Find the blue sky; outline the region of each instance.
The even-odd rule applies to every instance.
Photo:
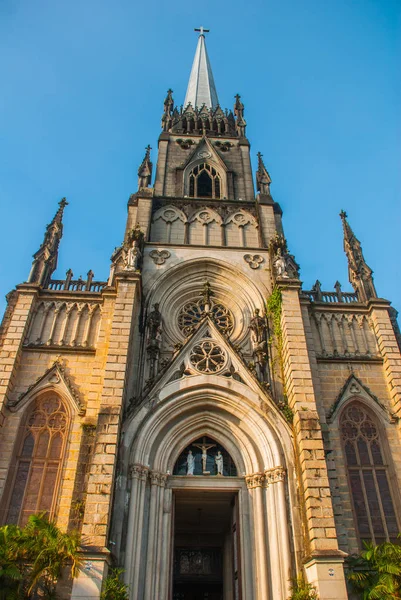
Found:
[[[177,105],[183,101],[197,40],[193,28],[202,25],[211,29],[207,43],[221,106],[232,107],[235,93],[240,93],[244,102],[254,169],[257,151],[261,151],[272,178],[272,194],[284,209],[284,226],[290,249],[300,264],[304,288],[309,289],[318,277],[324,289],[332,289],[337,278],[348,290],[347,264],[342,248],[340,209],[346,209],[353,229],[362,243],[366,260],[374,271],[378,294],[389,299],[401,311],[400,243],[401,223],[400,181],[401,153],[401,0],[301,0],[205,1],[201,3],[107,0],[0,0],[0,55],[2,91],[0,95],[0,195],[2,231],[0,238],[0,313],[5,308],[4,295],[28,276],[32,258],[61,197],[68,197],[57,275],[61,279],[70,266],[77,278],[93,268],[96,278],[107,279],[112,249],[121,243],[125,225],[127,199],[137,188],[137,169],[148,143],[152,145],[154,163],[165,91],[172,86]]]

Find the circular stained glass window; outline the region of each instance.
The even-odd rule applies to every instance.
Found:
[[[226,355],[222,348],[210,340],[204,340],[194,346],[190,355],[190,362],[195,369],[203,373],[216,373],[222,370],[226,362]]]

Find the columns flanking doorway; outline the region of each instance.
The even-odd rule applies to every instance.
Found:
[[[243,600],[246,596],[247,579],[252,580],[251,564],[244,551],[250,557],[252,551],[249,547],[248,498],[247,490],[244,478],[216,479],[215,477],[191,478],[183,476],[172,476],[167,485],[172,491],[170,569],[169,598],[173,600]]]

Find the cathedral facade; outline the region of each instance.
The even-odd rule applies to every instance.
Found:
[[[345,212],[340,213],[352,292],[322,290],[319,281],[310,291],[302,290],[298,264],[289,250],[282,226],[282,211],[270,193],[271,179],[259,152],[255,191],[243,103],[237,94],[233,111],[221,109],[205,44],[205,31],[201,29],[183,109],[175,106],[171,89],[165,97],[155,176],[148,146],[138,173],[138,191],[129,198],[124,243],[113,252],[108,281],[96,281],[90,270],[86,280],[75,279],[69,270],[64,280],[53,279],[63,227],[64,198],[46,231],[27,280],[10,293],[0,332],[0,522],[25,524],[30,514],[45,511],[63,528],[82,531],[86,556],[79,577],[60,586],[60,598],[98,600],[110,564],[122,565],[131,600],[287,600],[292,577],[301,572],[317,589],[320,600],[348,599],[343,564],[347,554],[359,551],[364,540],[395,540],[401,528],[401,432],[401,370],[400,337],[394,309],[377,294],[371,273]]]

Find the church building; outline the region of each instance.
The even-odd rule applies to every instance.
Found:
[[[70,269],[63,280],[54,279],[67,201],[63,198],[36,254],[27,280],[10,293],[0,332],[0,522],[24,525],[31,514],[46,511],[62,530],[78,529],[82,534],[86,552],[79,577],[60,584],[60,597],[66,600],[98,600],[110,565],[122,566],[130,600],[287,600],[291,579],[301,572],[317,589],[320,600],[348,599],[343,563],[346,555],[360,551],[364,540],[395,540],[401,529],[401,341],[394,308],[378,295],[360,244],[343,210],[340,215],[352,292],[343,292],[338,282],[332,291],[323,291],[318,280],[311,290],[303,290],[298,265],[285,239],[280,206],[271,196],[271,179],[260,152],[254,178],[243,99],[237,94],[232,110],[221,108],[205,43],[205,30],[201,27],[185,100],[179,109],[169,89],[164,101],[155,170],[148,147],[138,171],[138,190],[129,197],[123,245],[112,252],[108,281],[98,281],[91,270],[85,279],[75,279]]]

